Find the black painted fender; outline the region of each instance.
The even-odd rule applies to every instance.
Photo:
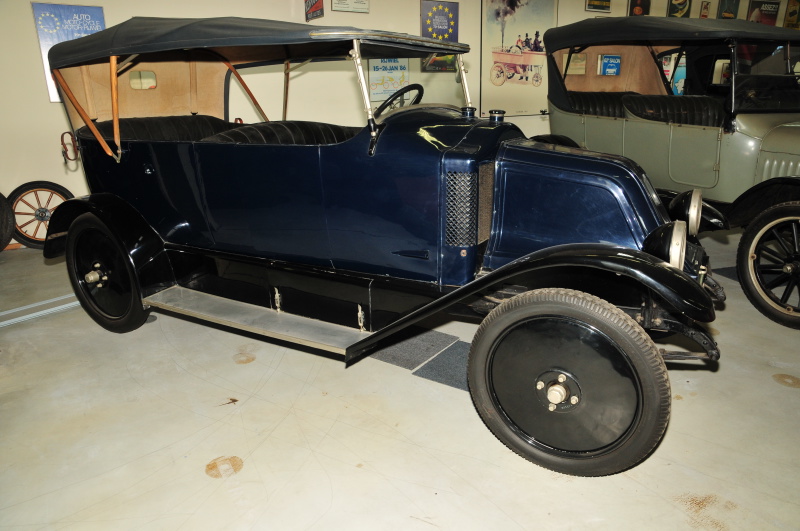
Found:
[[[92,213],[104,223],[118,239],[121,246],[127,251],[136,272],[142,296],[146,297],[176,283],[170,262],[165,251],[163,240],[131,205],[113,194],[102,193],[71,199],[63,203],[54,212],[49,222],[47,235],[43,252],[45,258],[55,258],[65,254],[66,238],[69,227],[76,218],[85,213]]]
[[[593,272],[597,272],[598,281],[602,281],[601,274],[611,273],[633,279],[644,289],[652,290],[669,311],[678,313],[696,321],[711,322],[716,318],[712,299],[702,286],[684,272],[653,256],[639,250],[599,243],[586,244],[580,243],[550,247],[522,257],[469,283],[414,311],[352,346],[348,350],[346,357],[347,362],[372,349],[378,342],[411,325],[478,294],[506,284],[527,284],[521,279],[527,275],[536,279],[537,287],[566,287],[558,284],[558,278],[568,269],[576,275],[592,276]]]
[[[735,227],[748,225],[754,218],[768,208],[782,203],[800,200],[800,177],[775,177],[757,184],[742,193],[727,209],[726,214],[731,226]]]

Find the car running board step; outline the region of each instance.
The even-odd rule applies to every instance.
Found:
[[[174,286],[143,299],[144,304],[237,329],[346,356],[349,347],[372,334],[348,327],[277,311],[260,306],[236,301],[177,286]]]

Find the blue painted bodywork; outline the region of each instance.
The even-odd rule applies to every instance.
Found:
[[[385,117],[373,155],[369,155],[370,133],[368,127],[347,141],[329,145],[270,145],[193,142],[123,141],[123,156],[120,163],[102,154],[96,140],[81,140],[84,164],[92,192],[118,195],[136,209],[165,242],[233,254],[433,283],[440,286],[460,286],[472,281],[481,268],[492,270],[529,253],[559,244],[601,242],[640,249],[647,234],[667,220],[637,166],[625,159],[550,146],[527,140],[516,126],[508,122],[484,120],[446,107],[419,107]],[[448,175],[479,175],[483,166],[493,173],[492,190],[480,190],[493,198],[490,240],[453,244],[447,243],[448,217],[461,208],[459,204],[447,206]]]

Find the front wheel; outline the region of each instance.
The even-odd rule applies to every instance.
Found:
[[[737,271],[744,293],[757,310],[770,319],[785,326],[800,330],[800,202],[790,202],[774,206],[764,211],[749,224],[741,237],[737,254]]]
[[[127,253],[106,225],[91,213],[86,213],[75,219],[68,229],[66,248],[66,261],[69,277],[75,293],[83,308],[95,322],[107,330],[118,333],[128,332],[139,328],[145,321],[149,313],[143,306],[134,269]]]
[[[472,343],[468,371],[469,388],[476,408],[489,429],[508,447],[526,459],[554,471],[581,476],[600,476],[621,472],[637,464],[653,451],[665,432],[670,413],[670,386],[664,363],[651,339],[630,317],[606,301],[579,291],[549,288],[521,294],[495,308],[481,324]]]

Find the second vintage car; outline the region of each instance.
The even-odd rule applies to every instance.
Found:
[[[649,17],[595,18],[548,30],[544,36],[548,52],[550,135],[546,140],[629,157],[642,166],[656,187],[670,198],[676,193],[701,188],[704,197],[726,215],[732,227],[745,227],[737,253],[737,273],[746,296],[761,313],[782,325],[800,329],[800,32],[738,20],[693,19]],[[610,76],[600,68],[604,59],[620,65]]]
[[[47,258],[65,254],[69,277],[85,311],[100,325],[117,333],[143,326],[149,311],[158,308],[338,354],[348,363],[395,339],[399,331],[436,313],[451,312],[484,318],[474,338],[467,369],[470,391],[479,414],[499,439],[528,460],[563,473],[592,476],[616,473],[636,465],[653,451],[665,432],[670,413],[670,388],[665,359],[717,360],[720,351],[704,325],[715,318],[713,300],[725,297],[710,275],[707,255],[694,238],[703,215],[700,202],[674,201],[672,218],[638,165],[624,158],[533,142],[496,110],[488,120],[478,118],[471,104],[462,58],[468,46],[397,33],[251,19],[133,19],[107,30],[51,48],[50,63],[74,128],[91,195],[66,201],[52,216],[44,251]],[[230,117],[229,95],[248,69],[266,69],[289,83],[294,65],[339,59],[352,62],[353,97],[364,105],[363,126],[343,126],[319,120],[268,120],[252,89],[242,85],[262,119],[246,124]],[[422,103],[424,87],[412,82],[372,111],[362,61],[379,58],[425,59],[436,54],[456,54],[464,100],[462,105]],[[658,348],[653,340],[674,334],[688,339],[689,350]],[[317,70],[320,87],[330,78]],[[410,104],[389,109],[413,94]]]

